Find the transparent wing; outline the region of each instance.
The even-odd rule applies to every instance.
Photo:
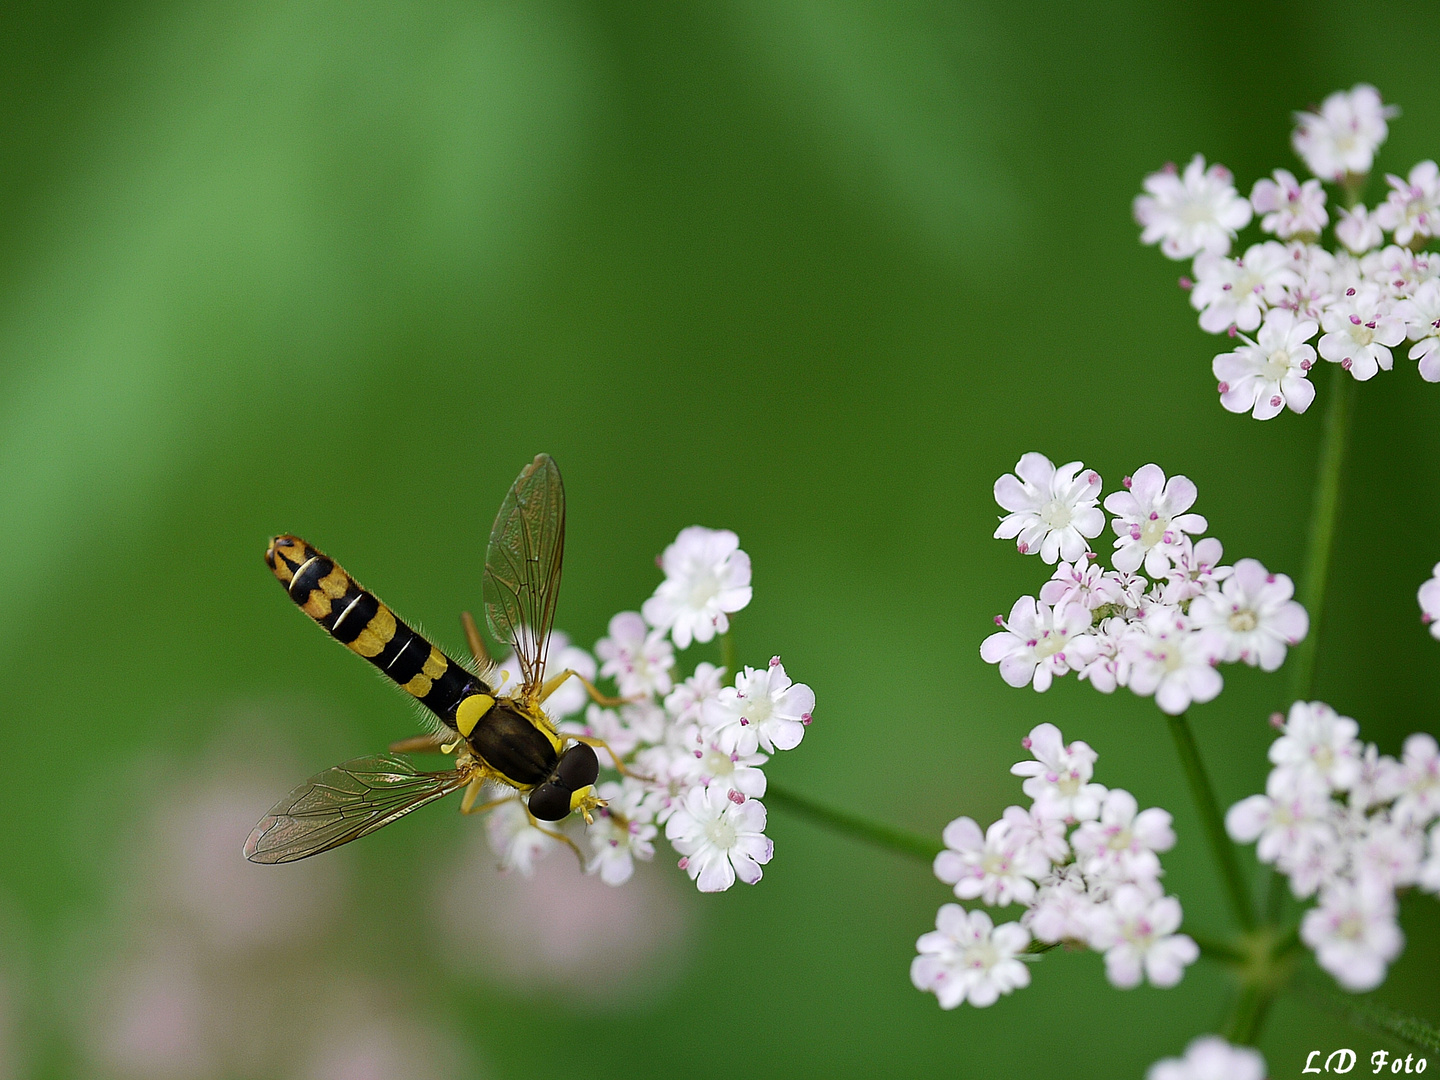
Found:
[[[270,864],[289,862],[315,855],[373,832],[417,808],[453,792],[467,782],[467,775],[455,769],[443,772],[419,772],[408,760],[388,754],[351,760],[312,777],[276,804],[251,832],[242,852],[252,862]]]
[[[490,537],[483,581],[483,594],[487,620],[496,639],[513,646],[522,668],[522,697],[537,689],[542,681],[561,574],[565,521],[565,501],[561,475],[549,454],[540,454],[521,472],[499,509]]]

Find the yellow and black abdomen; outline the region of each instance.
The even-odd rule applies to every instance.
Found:
[[[404,622],[332,560],[297,536],[277,536],[266,551],[266,562],[300,608],[347,648],[363,657],[432,711],[448,728],[466,736],[493,702],[492,691],[483,680],[450,658]]]

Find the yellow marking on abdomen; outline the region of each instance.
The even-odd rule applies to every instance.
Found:
[[[433,681],[445,673],[449,663],[436,646],[431,645],[431,651],[423,666],[422,671],[411,678],[402,688],[413,696],[422,699],[428,695]]]
[[[369,658],[379,655],[394,636],[396,628],[396,621],[392,612],[382,603],[365,628],[356,639],[347,645],[350,649],[363,657]]]
[[[486,694],[477,694],[466,697],[456,709],[456,726],[461,735],[468,737],[479,721],[495,704],[495,698]]]

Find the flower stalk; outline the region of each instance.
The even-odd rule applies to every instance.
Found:
[[[943,849],[941,844],[927,837],[840,810],[776,785],[771,782],[764,797],[770,805],[782,807],[804,818],[843,835],[924,861],[928,866]]]

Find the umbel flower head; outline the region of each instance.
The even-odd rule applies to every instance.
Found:
[[[1097,754],[1083,741],[1066,744],[1055,725],[1041,724],[1022,743],[1032,757],[1011,767],[1033,804],[1006,808],[1001,818],[984,830],[970,817],[957,818],[944,829],[945,849],[934,859],[934,874],[960,898],[995,906],[1020,905],[1026,909],[1020,920],[995,927],[987,914],[946,903],[939,911],[936,931],[920,937],[910,974],[917,989],[935,993],[944,1009],[965,1001],[981,1008],[1029,982],[1029,974],[1018,961],[1031,938],[1051,944],[1063,941],[1103,952],[1108,981],[1121,989],[1147,982],[1160,987],[1174,986],[1200,954],[1194,940],[1179,931],[1182,913],[1179,901],[1163,892],[1159,854],[1175,845],[1170,813],[1156,807],[1140,811],[1133,795],[1120,789],[1108,790],[1091,779]]]
[[[1143,466],[1103,503],[1113,516],[1113,569],[1105,570],[1088,546],[1072,561],[1062,561],[1036,597],[1021,596],[981,645],[982,660],[998,665],[1003,679],[1012,686],[1046,691],[1054,679],[1073,672],[1106,694],[1121,686],[1153,699],[1164,712],[1175,714],[1218,695],[1223,687],[1219,664],[1239,662],[1271,672],[1282,663],[1288,649],[1308,634],[1308,616],[1293,598],[1293,584],[1287,576],[1271,572],[1254,559],[1241,559],[1234,567],[1220,564],[1224,551],[1216,539],[1201,536],[1209,523],[1192,509],[1198,497],[1196,486],[1185,476],[1168,476],[1154,463]],[[1095,499],[1102,483],[1099,475],[1075,462],[1065,468],[1073,475],[1085,473],[1087,498]],[[1049,460],[1029,453],[1021,460],[1035,476],[1048,475]],[[1019,481],[1007,476],[995,488],[1009,493]]]
[[[604,738],[611,753],[601,755],[602,768],[626,773],[601,780],[597,790],[606,803],[583,834],[568,836],[584,854],[587,870],[609,885],[621,885],[633,875],[636,863],[651,860],[661,833],[679,856],[678,864],[701,891],[722,891],[738,881],[754,885],[773,856],[773,844],[766,835],[765,766],[773,753],[798,747],[811,721],[816,697],[808,685],[794,682],[777,655],[760,669],[746,667],[734,676],[704,659],[683,679],[676,651],[714,638],[751,599],[750,562],[734,533],[695,526],[682,531],[659,562],[667,574],[640,612],[617,613],[591,655],[554,633],[550,664],[595,676],[600,657],[599,677],[613,679],[625,703],[613,709],[587,703],[584,693],[555,693],[545,706],[562,733]],[[555,836],[533,826],[521,802],[511,800],[490,811],[487,832],[503,868],[529,876],[537,862],[562,846]]]
[[[1243,344],[1213,357],[1212,366],[1223,408],[1262,420],[1307,409],[1315,396],[1308,376],[1317,357],[1336,364],[1362,382],[1394,367],[1394,350],[1410,339],[1409,355],[1426,381],[1440,381],[1440,258],[1421,249],[1440,232],[1440,167],[1432,160],[1419,161],[1403,176],[1387,173],[1388,195],[1378,206],[1340,206],[1327,247],[1326,229],[1332,227],[1324,183],[1342,184],[1348,194],[1361,190],[1397,109],[1383,103],[1376,88],[1362,84],[1329,96],[1317,110],[1297,113],[1292,145],[1315,177],[1302,181],[1283,167],[1254,182],[1248,203],[1234,194],[1226,171],[1197,157],[1182,179],[1171,165],[1148,177],[1134,207],[1144,243],[1158,243],[1169,258],[1194,258],[1191,274],[1182,280],[1204,331],[1239,336]],[[1237,199],[1258,217],[1260,231],[1271,236],[1231,257],[1231,242],[1250,219],[1236,206]]]
[[[1257,842],[1257,857],[1285,874],[1296,898],[1318,897],[1300,924],[1300,939],[1315,952],[1317,963],[1349,991],[1362,992],[1378,986],[1405,943],[1397,919],[1396,891],[1412,885],[1440,893],[1440,825],[1425,833],[1440,816],[1440,745],[1427,733],[1408,737],[1400,762],[1359,741],[1359,724],[1320,702],[1295,702],[1268,754],[1274,767],[1267,780],[1265,794],[1251,796],[1233,805],[1226,815],[1226,830],[1237,843]]]

